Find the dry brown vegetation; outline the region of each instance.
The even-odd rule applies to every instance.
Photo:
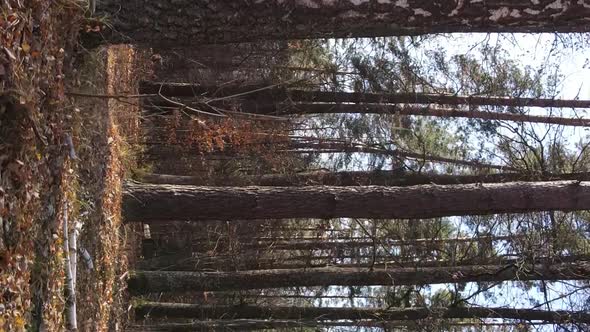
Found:
[[[77,108],[78,125],[76,135],[79,139],[78,150],[80,161],[78,171],[78,210],[83,226],[79,244],[93,254],[95,268],[91,270],[80,267],[78,277],[79,320],[82,330],[90,331],[97,330],[103,331],[120,330],[126,318],[125,290],[125,275],[128,264],[125,253],[133,249],[134,233],[132,229],[123,225],[120,217],[121,181],[125,175],[124,168],[134,163],[135,153],[125,142],[123,135],[136,135],[138,126],[138,109],[136,105],[109,98],[87,97],[78,97],[73,101]],[[90,95],[111,95],[119,93],[132,93],[136,85],[136,52],[132,48],[121,46],[102,50],[89,55],[79,79],[71,89]],[[92,80],[83,80],[90,77],[99,78]]]
[[[76,223],[81,229],[78,246],[85,248],[92,257],[95,269],[89,270],[79,258],[77,290],[79,328],[84,331],[120,331],[126,317],[124,290],[127,262],[123,253],[133,249],[133,231],[123,226],[120,217],[120,184],[124,176],[123,167],[133,164],[134,153],[124,142],[121,136],[137,133],[137,107],[130,103],[107,98],[72,97],[69,92],[93,94],[132,93],[137,90],[136,51],[127,47],[112,47],[108,49],[86,50],[76,43],[79,29],[95,29],[85,23],[86,3],[78,1],[27,1],[7,0],[0,4],[0,160],[0,292],[0,331],[19,331],[30,330],[65,331],[64,259],[62,219],[67,208],[71,232]],[[70,153],[71,147],[75,150],[75,156]]]

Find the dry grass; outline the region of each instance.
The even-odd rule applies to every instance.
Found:
[[[64,153],[63,143],[70,126],[69,114],[72,110],[66,107],[64,92],[64,65],[71,57],[79,25],[83,16],[83,9],[74,2],[58,1],[27,1],[7,0],[0,4],[0,97],[0,246],[0,287],[3,291],[0,309],[0,330],[15,331],[39,328],[42,321],[47,330],[58,330],[63,324],[63,287],[62,234],[59,225],[67,192],[68,172],[70,162]]]
[[[127,319],[126,276],[128,265],[128,257],[135,257],[136,240],[133,226],[122,224],[120,215],[121,185],[127,168],[134,167],[136,150],[126,143],[127,139],[134,141],[139,133],[139,109],[136,101],[132,101],[103,98],[76,97],[75,104],[79,111],[80,125],[78,129],[80,162],[78,194],[79,200],[79,213],[82,217],[82,230],[80,242],[94,257],[95,270],[79,269],[78,278],[79,317],[80,329],[84,331],[118,331],[122,329]],[[141,73],[138,67],[142,57],[130,47],[120,46],[108,48],[90,55],[86,58],[86,66],[80,74],[76,91],[96,95],[137,94],[138,79]]]
[[[134,155],[132,147],[127,146],[122,136],[138,134],[137,107],[117,100],[96,98],[67,98],[66,91],[81,91],[89,93],[134,93],[137,85],[136,53],[126,46],[89,52],[74,66],[81,57],[73,55],[79,26],[84,26],[84,4],[73,0],[51,1],[34,0],[30,1],[6,0],[0,6],[0,151],[0,331],[19,331],[30,330],[65,331],[64,264],[62,218],[67,208],[71,224],[79,223],[82,230],[79,242],[93,257],[94,269],[89,271],[79,259],[78,270],[78,322],[81,331],[120,331],[126,320],[125,275],[127,265],[126,252],[135,250],[133,231],[120,222],[121,183],[125,175],[124,168],[133,165]],[[66,142],[68,136],[72,138],[78,159],[70,159]]]

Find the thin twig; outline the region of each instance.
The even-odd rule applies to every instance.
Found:
[[[288,81],[270,85],[260,88],[236,94],[217,98],[213,98],[206,101],[205,103],[208,103],[218,101],[235,98],[238,97],[258,92],[271,89],[279,86],[286,85],[294,84],[296,82],[302,80],[294,80],[290,82]]]
[[[186,109],[196,113],[204,114],[209,116],[222,117],[228,117],[225,115],[212,113],[200,110],[190,107],[185,104],[172,100],[166,97],[161,93],[162,87],[164,85],[160,85],[160,89],[158,92],[159,97],[170,103],[179,106],[182,110]]]
[[[111,94],[92,94],[88,93],[70,92],[66,92],[65,94],[69,96],[82,97],[94,98],[111,99],[133,99],[142,98],[155,97],[159,95],[157,94],[119,94],[115,95]]]

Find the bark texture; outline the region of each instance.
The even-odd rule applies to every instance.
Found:
[[[410,159],[419,162],[447,163],[479,169],[495,169],[503,171],[519,171],[519,169],[510,166],[493,164],[482,162],[478,160],[469,160],[445,157],[424,153],[418,153],[401,149],[392,149],[368,146],[363,144],[357,144],[352,142],[340,141],[329,141],[325,142],[319,141],[303,141],[299,142],[289,142],[289,148],[281,152],[314,153],[363,153],[381,155],[399,159]]]
[[[408,187],[385,187],[381,186],[351,187],[318,186],[302,187],[209,187],[139,184],[130,182],[125,185],[123,200],[123,214],[127,221],[153,222],[171,220],[214,220],[233,219],[237,220],[299,218],[334,218],[339,217],[397,219],[430,218],[461,215],[482,215],[500,213],[518,213],[554,210],[570,211],[590,209],[590,182],[555,181],[551,182],[519,182],[461,185],[424,185]]]
[[[451,105],[478,105],[501,106],[524,107],[541,107],[545,108],[549,107],[570,108],[590,108],[590,100],[569,100],[546,98],[511,97],[493,96],[471,96],[417,93],[390,93],[386,94],[372,93],[338,92],[320,91],[288,90],[288,95],[291,100],[314,102],[333,103],[366,103],[389,104],[428,104]]]
[[[461,32],[590,32],[590,6],[582,0],[544,0],[523,2],[522,0],[486,1],[407,0],[401,1],[366,0],[337,0],[331,1],[309,0],[280,1],[272,0],[215,1],[205,0],[172,0],[156,1],[134,0],[127,1],[111,0],[98,1],[97,11],[100,15],[107,14],[113,30],[105,29],[99,33],[109,43],[129,42],[151,46],[184,46],[207,43],[222,43],[277,39],[366,37]]]
[[[321,250],[346,249],[368,247],[375,245],[388,247],[407,246],[414,246],[427,249],[431,248],[435,249],[449,244],[468,243],[491,243],[494,241],[508,241],[514,238],[510,236],[476,236],[478,237],[460,238],[444,238],[446,239],[434,238],[411,239],[403,240],[394,240],[389,238],[379,237],[375,238],[375,241],[369,239],[361,241],[351,240],[336,241],[328,239],[304,240],[295,239],[291,240],[282,240],[261,242],[247,243],[240,244],[240,248],[254,248],[270,250]]]
[[[267,42],[245,43],[238,43],[219,45],[201,45],[194,47],[153,49],[154,53],[159,55],[161,60],[154,67],[154,75],[157,81],[170,82],[190,82],[194,84],[212,84],[223,86],[229,82],[233,84],[247,85],[260,84],[269,80],[273,67],[285,63],[288,57],[288,42],[269,41]],[[150,93],[158,93],[157,89]]]
[[[375,104],[354,104],[298,103],[281,108],[258,106],[256,110],[244,110],[249,113],[261,113],[282,115],[295,114],[320,114],[343,113],[372,114],[392,114],[439,117],[446,118],[464,118],[488,120],[541,123],[574,126],[590,126],[590,119],[584,118],[569,118],[550,116],[537,116],[525,114],[471,110],[467,111],[458,109],[429,107],[389,105]]]
[[[129,326],[126,331],[157,332],[169,332],[222,331],[226,332],[233,331],[246,331],[263,330],[286,329],[291,328],[297,330],[304,328],[314,327],[318,328],[335,327],[369,327],[387,329],[398,329],[403,327],[410,328],[418,328],[414,322],[400,321],[388,321],[368,320],[346,321],[307,320],[247,319],[232,319],[222,320],[193,321],[189,323],[172,323],[174,322],[143,325]],[[461,327],[475,329],[483,327],[481,326],[492,327],[515,328],[518,323],[494,323],[482,321],[476,322],[445,322],[445,326]],[[540,325],[543,323],[535,323],[527,322],[526,326]],[[309,297],[313,299],[318,297]]]
[[[579,180],[590,181],[590,173],[542,174],[501,173],[482,175],[454,175],[421,173],[423,174],[405,173],[397,171],[378,170],[374,171],[346,171],[338,172],[316,171],[286,174],[266,174],[258,176],[240,176],[241,181],[250,185],[263,186],[301,186],[316,185],[339,186],[365,186],[369,185],[388,186],[408,186],[428,184],[448,185],[453,184],[488,183],[495,183],[519,181],[525,181],[529,182],[536,181]],[[158,184],[189,185],[210,185],[209,181],[201,176],[185,176],[162,174],[148,173],[140,176],[140,180],[147,183]],[[221,186],[229,186],[236,182],[236,179],[228,178],[221,178],[213,184]]]
[[[267,320],[247,319],[237,319],[233,320],[218,320],[196,321],[188,323],[166,323],[154,324],[131,327],[131,331],[154,332],[177,332],[214,331],[252,331],[265,330],[286,329],[291,328],[296,330],[307,327],[375,327],[392,326],[393,323],[388,324],[383,322],[367,321],[349,322],[337,322],[304,320],[277,320],[271,319]]]
[[[507,266],[489,265],[456,267],[375,269],[335,268],[331,267],[310,269],[241,271],[235,272],[185,272],[163,271],[137,271],[132,273],[128,281],[129,291],[135,294],[162,292],[209,291],[243,290],[271,288],[325,286],[335,285],[342,286],[401,285],[415,285],[476,282],[492,282],[517,279],[522,280],[574,280],[583,279],[590,275],[590,264],[586,262],[564,264],[521,266],[511,265]]]
[[[261,319],[265,318],[280,319],[306,319],[323,321],[328,320],[354,320],[363,319],[384,321],[417,320],[432,318],[460,319],[477,318],[496,318],[541,321],[555,323],[566,323],[570,322],[583,323],[590,323],[590,313],[583,311],[551,311],[527,309],[493,308],[474,307],[462,308],[457,307],[451,308],[431,308],[381,309],[321,307],[261,307],[244,305],[240,306],[203,306],[190,304],[172,303],[160,303],[146,302],[135,307],[136,317],[143,317],[148,314],[152,317],[185,318],[212,319],[218,318],[233,319]]]
[[[301,256],[294,260],[289,258],[285,259],[262,259],[252,255],[245,255],[200,257],[168,255],[140,261],[137,266],[137,270],[176,271],[201,271],[208,270],[233,272],[243,270],[299,269],[332,267],[333,268],[364,268],[389,269],[401,267],[406,268],[413,268],[436,267],[449,268],[482,264],[508,266],[522,263],[522,259],[518,258],[512,259],[495,257],[479,258],[470,257],[457,260],[428,260],[389,255],[365,256],[358,255],[318,256]],[[570,256],[546,257],[538,257],[531,263],[546,265],[568,263],[574,263],[578,261],[589,261],[590,257],[586,255],[572,255]],[[315,261],[322,260],[334,260],[350,258],[358,259],[363,258],[376,259],[375,263],[359,263],[341,263],[327,262],[321,263],[305,262],[311,260]]]
[[[427,94],[396,93],[388,94],[335,92],[292,90],[285,88],[269,88],[269,85],[253,85],[211,86],[177,83],[142,82],[142,93],[149,94],[161,93],[170,97],[191,97],[208,98],[213,94],[217,97],[225,97],[237,95],[251,100],[242,103],[242,111],[246,113],[284,115],[344,113],[373,114],[393,114],[455,118],[465,118],[553,124],[572,126],[590,126],[590,119],[582,118],[569,118],[550,116],[537,116],[515,113],[480,111],[476,109],[467,111],[462,109],[403,105],[396,104],[425,104],[487,106],[540,107],[553,107],[590,108],[590,100],[565,100],[541,98],[462,96]],[[173,107],[177,106],[158,97],[150,98],[150,105]],[[285,100],[294,101],[295,103],[280,104]],[[272,101],[278,104],[268,103]]]
[[[522,170],[512,166],[493,164],[487,163],[476,159],[470,160],[440,156],[432,154],[414,152],[401,149],[391,149],[379,147],[368,146],[364,144],[345,141],[320,141],[319,139],[315,141],[292,141],[283,149],[276,151],[278,153],[308,153],[312,154],[329,153],[360,153],[380,155],[397,159],[410,160],[423,163],[442,163],[451,164],[478,169],[494,169],[502,171],[510,171],[517,172]],[[189,160],[197,157],[201,151],[196,148],[186,148],[186,146],[166,144],[162,142],[153,142],[152,146],[147,150],[147,154],[162,159],[176,159],[183,158]],[[229,149],[215,153],[215,158],[222,160],[234,159],[239,157]]]
[[[142,93],[155,94],[160,91],[164,95],[171,97],[200,97],[215,93],[218,98],[247,93],[244,98],[280,102],[286,100],[301,102],[328,103],[409,104],[469,105],[507,106],[518,107],[532,107],[579,108],[590,108],[590,100],[569,100],[549,98],[512,97],[494,96],[471,96],[436,94],[414,93],[381,93],[314,91],[291,89],[283,87],[272,87],[268,84],[254,85],[236,85],[224,86],[198,85],[192,84],[144,81],[140,83]]]

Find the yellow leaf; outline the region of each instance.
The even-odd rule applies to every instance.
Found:
[[[26,322],[22,316],[19,316],[15,318],[15,324],[16,326],[19,330],[23,330],[25,327]]]
[[[31,48],[29,44],[25,42],[21,45],[23,51],[28,54]]]

